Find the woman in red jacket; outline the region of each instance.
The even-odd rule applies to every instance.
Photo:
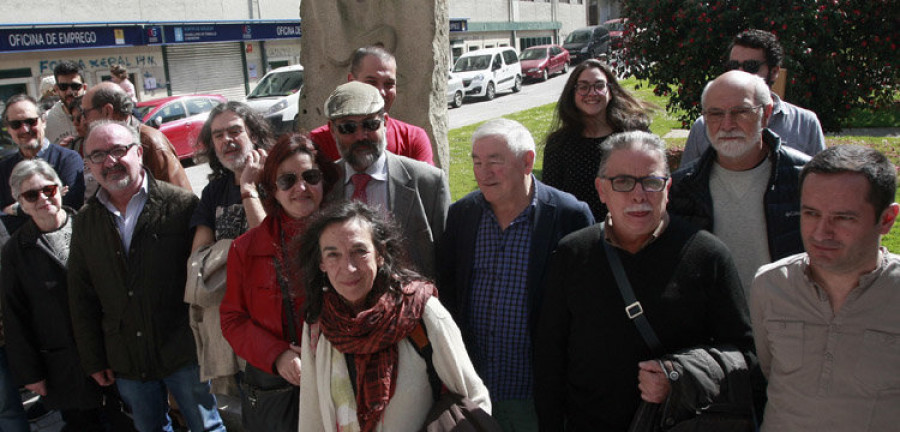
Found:
[[[284,256],[285,247],[304,230],[308,217],[319,209],[323,199],[337,180],[338,174],[333,164],[325,159],[305,134],[283,135],[267,156],[261,177],[262,200],[268,215],[261,225],[248,231],[234,241],[227,261],[227,291],[220,307],[223,334],[239,357],[248,362],[241,383],[243,420],[245,428],[254,431],[296,430],[300,379],[299,332],[301,328],[300,309],[303,302],[302,287],[295,287],[288,281],[296,281],[300,278],[287,273],[289,257]]]

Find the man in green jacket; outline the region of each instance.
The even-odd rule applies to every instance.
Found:
[[[167,414],[167,390],[173,394],[191,431],[225,431],[208,383],[200,381],[195,346],[188,320],[188,307],[183,301],[187,262],[192,237],[188,222],[199,200],[190,192],[155,180],[141,165],[142,151],[137,130],[121,122],[102,121],[93,123],[85,143],[85,156],[91,171],[102,187],[75,218],[69,264],[69,291],[74,333],[84,368],[102,387],[116,384],[123,399],[131,407],[136,428],[140,431],[171,431],[171,421]]]

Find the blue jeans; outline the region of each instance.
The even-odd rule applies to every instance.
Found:
[[[209,431],[226,431],[217,409],[216,399],[210,392],[209,382],[201,382],[199,376],[199,366],[195,364],[183,368],[160,380],[152,381],[141,381],[117,378],[116,383],[123,401],[131,408],[136,429],[141,432],[173,431],[170,418],[168,414],[167,390],[172,393],[192,432]]]
[[[9,370],[4,346],[0,346],[0,431],[7,432],[29,432],[30,428],[27,421],[19,392],[13,381]]]

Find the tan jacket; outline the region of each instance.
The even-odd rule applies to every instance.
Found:
[[[176,155],[174,148],[165,135],[158,130],[149,126],[141,124],[139,129],[141,145],[143,149],[143,164],[151,173],[155,179],[169,183],[183,188],[189,191],[193,192],[192,188],[185,171]]]

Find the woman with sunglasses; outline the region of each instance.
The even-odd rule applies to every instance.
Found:
[[[10,369],[18,384],[41,396],[49,409],[59,409],[66,425],[64,430],[95,431],[105,430],[105,421],[100,412],[101,402],[101,389],[82,369],[71,326],[67,285],[67,267],[74,210],[62,205],[63,185],[57,174],[47,162],[37,158],[17,163],[10,176],[10,187],[22,210],[30,219],[14,233],[3,249],[0,276],[2,283],[3,325],[6,336],[6,346]]]
[[[548,136],[544,147],[542,181],[546,184],[570,193],[588,204],[597,222],[604,221],[607,210],[600,200],[594,185],[594,181],[602,156],[600,149],[602,143],[613,133],[634,130],[649,131],[650,120],[649,113],[655,106],[637,99],[619,84],[615,74],[606,64],[594,59],[588,59],[577,66],[570,75],[558,100],[554,122],[553,131]]]
[[[223,334],[239,357],[247,361],[242,384],[242,414],[245,428],[251,431],[297,430],[297,419],[300,378],[300,308],[305,296],[290,283],[299,279],[289,273],[285,246],[304,231],[308,218],[320,208],[323,199],[338,179],[336,169],[304,134],[283,135],[269,153],[261,174],[260,185],[267,216],[261,225],[248,231],[233,242],[227,261],[227,291],[220,307]]]

